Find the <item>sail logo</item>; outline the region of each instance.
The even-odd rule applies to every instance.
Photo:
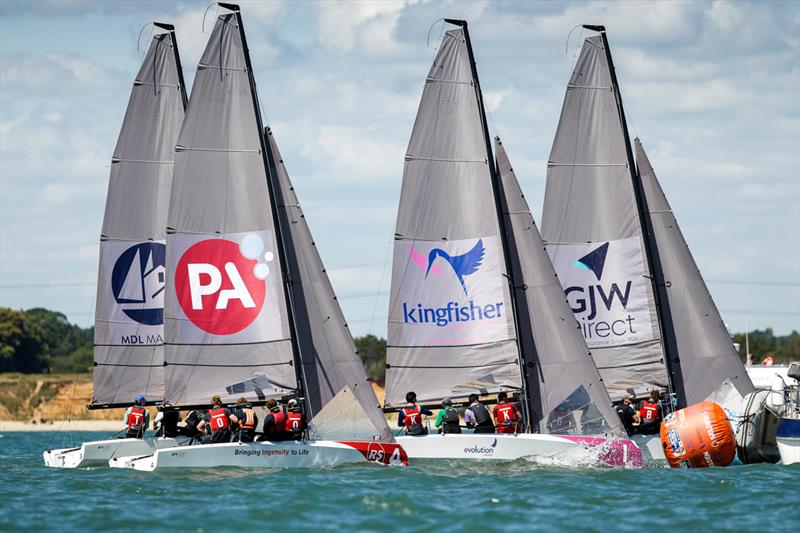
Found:
[[[266,251],[263,239],[258,234],[248,234],[239,242],[218,238],[202,240],[188,247],[178,261],[175,273],[175,285],[178,302],[186,317],[201,330],[216,335],[231,335],[244,330],[257,318],[265,302],[267,293],[266,280],[270,273],[270,264],[275,259],[272,251]]]
[[[648,302],[647,283],[644,273],[641,246],[638,237],[625,239],[601,243],[548,245],[547,249],[567,297],[567,301],[577,320],[588,346],[592,348],[637,343],[653,338]]]
[[[143,325],[154,326],[163,325],[163,307],[165,283],[165,244],[157,242],[146,242],[129,247],[119,255],[113,267],[111,277],[111,288],[114,299],[123,313],[132,320]]]
[[[449,300],[446,304],[438,306],[428,306],[421,303],[402,302],[403,320],[404,324],[433,324],[441,328],[445,327],[454,322],[469,322],[502,318],[504,311],[503,302],[476,303],[468,287],[466,278],[477,274],[483,264],[487,254],[483,239],[478,239],[467,252],[460,254],[452,254],[440,247],[433,248],[428,252],[427,257],[415,250],[413,246],[409,246],[409,259],[424,275],[423,280],[427,282],[431,277],[440,282],[450,271],[458,282],[466,301]]]

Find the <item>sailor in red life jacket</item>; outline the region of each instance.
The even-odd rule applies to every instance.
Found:
[[[521,420],[521,413],[514,403],[508,401],[508,397],[506,392],[502,392],[498,394],[498,404],[493,408],[493,413],[496,423],[496,433],[517,433],[519,428],[518,424]]]
[[[398,427],[405,428],[406,435],[413,436],[428,435],[428,430],[424,424],[425,416],[432,416],[433,412],[426,408],[420,406],[416,404],[416,393],[412,391],[406,394],[407,406],[400,410],[398,417]]]
[[[211,400],[212,407],[207,411],[204,421],[199,424],[197,428],[204,428],[209,435],[203,440],[203,444],[229,442],[231,439],[231,434],[230,427],[232,417],[235,422],[239,420],[232,415],[231,411],[223,406],[219,395],[214,395]]]
[[[255,431],[258,424],[258,418],[253,410],[252,405],[247,402],[246,398],[238,398],[234,413],[237,420],[236,428],[238,431],[238,442],[253,442],[255,438]]]
[[[639,415],[640,419],[639,432],[645,435],[650,435],[659,433],[660,429],[660,425],[662,418],[662,412],[659,403],[659,393],[656,391],[651,391],[647,400],[642,401],[639,405]]]
[[[302,440],[304,431],[306,427],[305,419],[299,403],[296,399],[290,399],[287,404],[288,409],[285,420],[285,431],[289,440]]]
[[[124,417],[124,421],[126,425],[125,434],[125,438],[143,438],[150,424],[150,415],[144,406],[145,402],[145,398],[141,395],[137,395],[134,401],[134,405],[127,409]]]
[[[270,441],[279,441],[288,439],[285,431],[286,417],[286,413],[282,405],[272,398],[266,401],[266,406],[269,411],[265,418],[263,426],[263,433],[259,440]]]

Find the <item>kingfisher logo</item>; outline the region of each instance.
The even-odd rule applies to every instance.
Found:
[[[143,325],[154,326],[163,325],[163,293],[165,286],[165,244],[156,242],[144,242],[130,247],[119,255],[113,267],[111,278],[111,285],[113,297],[124,314],[134,321]]]
[[[409,260],[423,272],[426,281],[432,278],[441,284],[450,271],[456,278],[467,301],[449,301],[443,306],[431,307],[418,303],[403,302],[403,321],[407,324],[434,324],[439,327],[445,327],[454,322],[468,322],[501,318],[503,314],[503,301],[484,304],[475,303],[465,279],[478,273],[487,255],[483,239],[479,239],[468,251],[462,254],[452,255],[442,248],[431,248],[426,257],[410,246],[409,251]]]
[[[571,308],[579,322],[583,334],[590,348],[634,343],[652,339],[647,293],[639,237],[607,242],[600,244],[572,244],[552,245],[547,248],[558,274]]]
[[[482,455],[486,456],[489,455],[493,455],[495,450],[497,446],[497,439],[495,438],[491,445],[487,446],[476,446],[464,448],[464,453],[468,455]]]
[[[270,273],[270,264],[274,259],[274,254],[266,249],[263,239],[257,234],[248,234],[239,242],[218,238],[211,238],[197,242],[188,248],[179,259],[175,273],[176,294],[180,306],[187,318],[201,330],[216,335],[231,335],[244,330],[256,319],[264,305],[267,294],[266,280]]]

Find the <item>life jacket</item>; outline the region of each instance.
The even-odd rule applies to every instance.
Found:
[[[210,409],[208,412],[210,416],[210,424],[212,431],[222,430],[228,428],[229,424],[229,419],[227,415],[225,407],[218,407],[220,408]]]
[[[497,420],[498,426],[497,430],[502,433],[506,432],[513,433],[516,428],[516,407],[513,403],[507,402],[502,404],[498,404],[496,408],[497,410]]]
[[[130,434],[135,433],[140,436],[144,431],[144,427],[146,411],[143,407],[133,406],[128,416],[127,423],[127,430],[126,434]]]
[[[658,415],[658,404],[645,401],[642,405],[639,412],[641,420],[641,423],[648,424],[652,424],[658,421],[659,416]]]
[[[419,405],[414,405],[413,408],[403,408],[402,411],[404,415],[404,424],[407,435],[419,435],[423,433],[424,429],[422,425],[422,417]]]
[[[279,408],[279,409],[275,411],[271,411],[272,416],[275,423],[276,431],[281,432],[285,430],[286,420],[286,413],[283,409]]]
[[[289,411],[285,416],[285,431],[292,433],[302,432],[303,427],[303,417],[302,413],[298,412]]]
[[[472,412],[474,416],[476,426],[481,427],[494,427],[490,414],[486,406],[479,402],[476,404],[470,405],[469,408]]]
[[[457,410],[452,407],[446,407],[445,414],[442,420],[442,427],[443,433],[461,433],[460,422],[459,416]]]
[[[240,428],[244,430],[255,430],[256,424],[254,412],[252,408],[246,408],[242,410],[244,414],[244,420],[240,420]]]

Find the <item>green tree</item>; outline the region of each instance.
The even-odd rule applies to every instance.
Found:
[[[386,352],[387,344],[386,340],[375,336],[371,334],[354,339],[358,353],[360,356],[364,365],[366,373],[369,379],[382,385],[384,383],[385,375]]]
[[[38,321],[30,317],[27,313],[6,308],[0,308],[0,371],[14,371],[26,373],[33,373],[42,372],[48,369],[48,362],[44,347],[44,337],[43,332]]]

